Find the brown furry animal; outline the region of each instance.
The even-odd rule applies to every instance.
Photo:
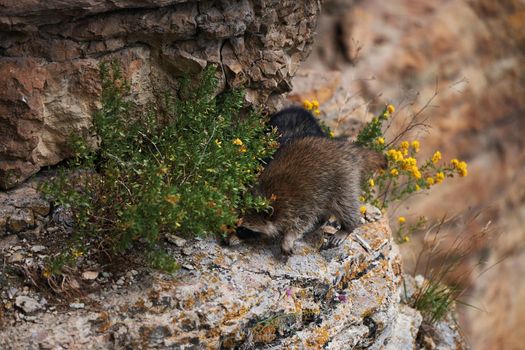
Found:
[[[242,226],[270,237],[283,235],[282,250],[284,254],[292,254],[295,241],[305,233],[313,230],[321,223],[327,220],[330,215],[334,215],[341,225],[341,231],[334,235],[331,244],[338,245],[359,225],[359,197],[362,175],[373,170],[386,167],[386,158],[381,153],[366,149],[345,141],[314,137],[306,137],[294,141],[280,148],[274,158],[261,174],[255,193],[272,200],[273,211],[269,214],[259,213],[249,213],[242,219]]]

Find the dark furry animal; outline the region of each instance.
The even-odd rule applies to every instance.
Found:
[[[332,243],[337,244],[341,242],[358,226],[360,217],[358,197],[363,174],[376,169],[386,167],[386,157],[382,154],[345,141],[316,137],[304,137],[283,145],[277,152],[274,158],[261,174],[255,193],[271,200],[273,211],[268,214],[251,212],[243,217],[242,227],[270,237],[283,236],[281,248],[284,254],[292,254],[295,241],[305,233],[314,229],[331,215],[335,216],[341,225],[341,231],[335,234]]]
[[[301,107],[295,106],[291,106],[283,109],[273,115],[268,122],[269,126],[277,129],[278,135],[278,141],[281,146],[288,144],[294,140],[310,136],[315,137],[328,137],[323,131],[317,119],[307,110]],[[242,239],[252,238],[257,235],[257,234],[245,227],[239,227],[236,231],[236,237]],[[273,160],[269,158],[262,161],[267,165]]]
[[[277,128],[279,135],[278,141],[282,145],[288,144],[294,140],[310,136],[317,137],[325,137],[327,136],[323,131],[318,121],[310,112],[303,108],[295,106],[286,108],[278,112],[271,117],[269,123],[270,126]]]

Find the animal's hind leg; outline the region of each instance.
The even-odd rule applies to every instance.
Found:
[[[341,245],[347,238],[359,225],[359,204],[358,200],[353,198],[350,196],[343,196],[334,206],[334,214],[342,226],[340,230],[330,237],[325,247],[329,248]]]
[[[309,219],[304,220],[300,220],[294,222],[286,228],[283,232],[283,238],[281,247],[281,251],[286,255],[292,255],[294,252],[294,245],[295,241],[303,236],[303,234],[311,230],[315,227],[316,221]]]

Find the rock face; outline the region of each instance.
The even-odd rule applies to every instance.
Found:
[[[70,304],[68,313],[31,310],[31,322],[18,321],[4,327],[0,333],[0,346],[4,349],[31,348],[69,348],[73,346],[92,349],[124,348],[245,349],[344,349],[348,348],[393,349],[416,349],[416,341],[422,322],[419,312],[399,302],[403,293],[402,272],[397,246],[393,242],[385,219],[360,227],[359,234],[370,244],[371,252],[367,253],[358,243],[349,240],[340,248],[318,252],[319,237],[312,235],[298,242],[297,253],[286,261],[280,259],[279,245],[261,241],[248,242],[232,247],[222,247],[212,240],[189,240],[180,246],[172,245],[170,250],[183,267],[172,276],[158,273],[132,271],[119,279],[114,285]],[[444,342],[439,337],[454,340],[447,349],[461,349],[463,345],[458,332],[443,335],[437,329],[434,335],[436,345]],[[39,299],[27,296],[16,296],[16,305],[21,308],[26,301]]]
[[[30,181],[22,187],[5,192],[0,192],[0,237],[5,235],[32,232],[39,233],[43,226],[47,223],[51,208],[49,201],[45,200],[40,192],[36,189],[37,185],[34,181]]]
[[[0,136],[0,188],[10,188],[37,172],[43,166],[55,164],[68,156],[67,142],[72,134],[85,135],[100,92],[98,68],[101,61],[116,59],[120,60],[126,77],[131,80],[138,103],[149,99],[153,91],[176,87],[176,77],[186,73],[193,76],[209,64],[218,65],[221,87],[247,85],[247,97],[249,101],[274,105],[280,93],[290,90],[290,80],[299,64],[309,53],[320,8],[320,1],[218,1],[150,0],[139,1],[121,0],[116,1],[76,0],[38,2],[23,0],[3,2],[0,8]]]

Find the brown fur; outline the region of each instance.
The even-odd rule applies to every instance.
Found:
[[[305,233],[314,229],[331,215],[335,215],[341,225],[343,235],[347,235],[357,227],[359,222],[359,200],[361,179],[364,172],[386,166],[386,159],[382,154],[362,148],[349,142],[316,137],[305,137],[280,148],[274,158],[261,174],[256,192],[269,199],[273,197],[273,212],[266,214],[250,213],[243,218],[242,226],[270,237],[283,235],[282,250],[285,254],[293,253],[294,242]]]

